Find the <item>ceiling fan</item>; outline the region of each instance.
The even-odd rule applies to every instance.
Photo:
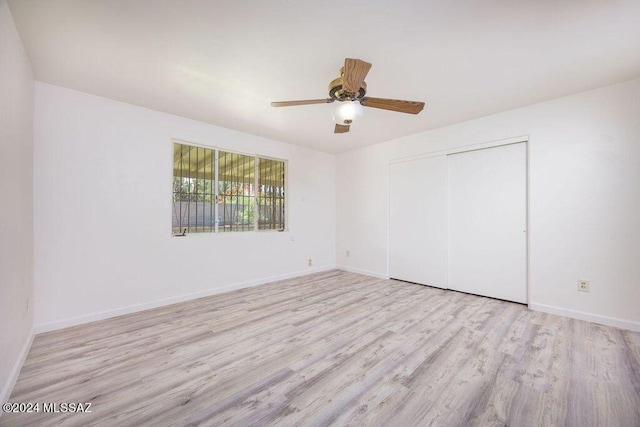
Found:
[[[370,63],[358,59],[346,58],[344,67],[340,71],[340,76],[329,83],[329,97],[325,99],[272,102],[270,106],[279,107],[332,103],[338,100],[341,104],[334,114],[335,128],[333,133],[344,133],[349,132],[350,126],[356,118],[362,115],[362,106],[412,114],[417,114],[421,112],[424,106],[424,102],[419,102],[389,99],[366,97],[367,86],[364,80],[371,67]]]

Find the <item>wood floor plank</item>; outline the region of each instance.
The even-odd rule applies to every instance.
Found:
[[[92,413],[8,413],[0,417],[0,426],[50,425],[63,426],[111,425],[125,426],[346,425],[496,425],[640,426],[640,334],[528,310],[526,306],[467,294],[334,270],[221,294],[38,335],[27,358],[11,396],[10,402],[92,402]]]

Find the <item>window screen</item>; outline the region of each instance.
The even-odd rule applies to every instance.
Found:
[[[218,232],[235,231],[247,231],[254,230],[255,192],[255,157],[239,154],[220,151],[218,165],[218,187],[219,191],[218,204],[219,223]]]
[[[175,143],[174,148],[173,189],[173,218],[172,225],[174,234],[186,233],[209,232],[214,231],[215,225],[214,207],[215,203],[215,188],[214,184],[215,176],[214,166],[215,156],[215,150]]]
[[[265,229],[275,229],[280,230],[284,229],[284,211],[285,205],[284,192],[285,188],[284,165],[283,161],[260,158],[258,168],[258,207],[259,213],[258,228],[262,230]]]

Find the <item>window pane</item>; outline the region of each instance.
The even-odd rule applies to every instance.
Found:
[[[258,198],[259,214],[258,227],[262,230],[270,229],[283,230],[285,227],[285,206],[284,202],[285,180],[285,166],[283,161],[260,158],[258,170]]]
[[[212,195],[207,196],[208,191],[212,193],[214,176],[213,172],[215,157],[214,150],[177,143],[174,143],[173,190],[173,212],[172,229],[174,234],[200,232],[213,232],[214,217],[213,213],[215,201]]]
[[[249,231],[254,229],[255,173],[255,157],[239,154],[219,151],[218,174],[218,185],[219,193],[218,206],[219,223],[218,232]]]

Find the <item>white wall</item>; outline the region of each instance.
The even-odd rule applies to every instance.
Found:
[[[33,325],[33,179],[33,140],[34,84],[30,65],[5,0],[0,0],[0,394],[0,403],[7,400],[31,341]]]
[[[376,275],[387,276],[387,206],[388,162],[392,159],[529,134],[530,162],[530,283],[530,304],[533,308],[640,330],[640,79],[561,98],[445,127],[337,155],[337,261],[339,266]],[[577,278],[591,281],[591,293],[577,292]],[[429,114],[428,106],[422,114]]]
[[[222,128],[38,82],[35,99],[35,279],[36,328],[38,332],[188,298],[335,266],[335,156]],[[254,154],[288,159],[289,232],[240,233],[192,235],[181,238],[171,237],[172,138]],[[313,267],[307,267],[307,258],[313,258]]]

